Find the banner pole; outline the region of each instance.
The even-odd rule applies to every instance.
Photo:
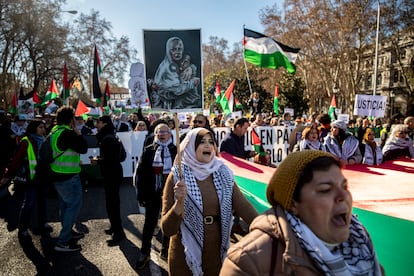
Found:
[[[247,66],[244,53],[245,49],[244,44],[244,40],[245,38],[243,37],[242,50],[243,51],[242,55],[243,53],[243,58],[246,74],[249,88],[250,94],[251,95],[252,95],[252,91],[249,75]],[[243,35],[244,35],[245,24],[244,26],[243,24]]]
[[[181,181],[182,177],[181,158],[180,143],[179,126],[179,122],[177,113],[174,113],[175,132],[176,140],[177,153],[176,158],[178,168],[179,178]]]

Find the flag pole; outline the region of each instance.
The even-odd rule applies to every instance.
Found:
[[[242,44],[243,48],[242,46],[243,54],[242,52],[243,56],[243,59],[246,73],[248,84],[249,87],[250,95],[252,95],[252,91],[249,75],[247,65],[244,54],[245,49],[244,46],[244,33],[245,25],[243,25],[243,42]]]
[[[180,143],[179,126],[179,122],[177,113],[174,113],[174,118],[176,142],[177,152],[176,159],[178,168],[179,180],[183,179],[182,178],[181,158]]]

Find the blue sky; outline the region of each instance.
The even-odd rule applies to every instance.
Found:
[[[281,0],[185,0],[177,0],[173,1],[161,0],[71,0],[64,6],[63,10],[76,10],[83,13],[89,14],[92,9],[99,11],[100,15],[112,24],[114,35],[118,37],[124,35],[130,38],[131,45],[138,50],[138,56],[133,59],[139,59],[143,61],[143,52],[142,29],[152,30],[187,29],[201,29],[202,43],[207,43],[210,36],[216,36],[227,40],[231,50],[234,43],[240,42],[243,36],[243,24],[247,28],[260,32],[265,31],[259,20],[259,11],[266,6],[270,6],[277,2],[280,8]],[[73,15],[66,14],[65,19],[69,20]]]

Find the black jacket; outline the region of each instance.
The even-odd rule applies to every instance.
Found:
[[[240,137],[238,136],[232,131],[229,136],[226,137],[222,142],[220,146],[220,152],[226,152],[234,156],[241,158],[246,159],[250,157],[250,151],[246,151],[244,148],[244,137]]]
[[[117,140],[118,139],[115,135],[115,129],[105,125],[96,135],[100,149],[100,155],[98,159],[99,164],[101,169],[101,173],[104,178],[118,179],[123,177],[123,171],[121,163],[119,159],[119,146]]]
[[[154,171],[152,166],[155,153],[159,145],[155,143],[145,147],[139,164],[137,170],[138,180],[137,184],[138,190],[138,200],[141,204],[146,201],[155,200],[161,195],[162,191],[156,191],[155,184],[156,179],[156,175]],[[172,161],[173,163],[177,152],[177,148],[172,142],[168,146],[170,153]],[[165,184],[166,176],[163,180],[163,185]]]

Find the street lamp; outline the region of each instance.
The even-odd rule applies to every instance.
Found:
[[[64,12],[69,13],[74,15],[78,13],[78,11],[76,10],[67,10],[63,11],[60,12]]]
[[[378,64],[378,56],[379,38],[379,33],[380,21],[379,23],[380,17],[380,5],[379,0],[377,0],[377,17],[376,36],[375,57],[374,70],[374,78],[373,93],[374,97],[376,95],[377,85]]]
[[[393,114],[394,104],[394,102],[395,94],[392,90],[390,93],[390,119]]]

